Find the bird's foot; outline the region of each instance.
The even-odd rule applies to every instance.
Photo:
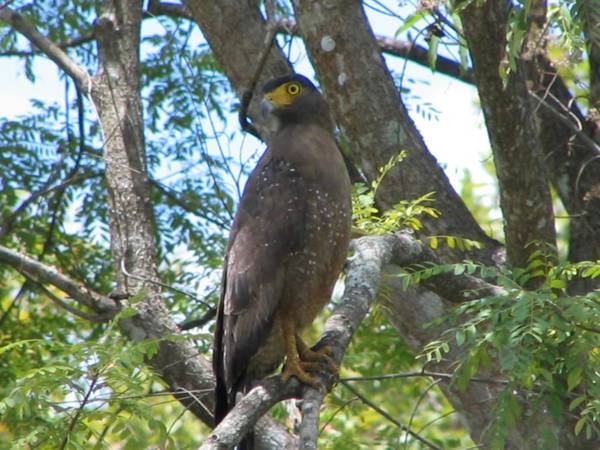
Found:
[[[310,362],[319,364],[321,370],[325,367],[331,374],[335,375],[340,371],[337,365],[331,357],[332,355],[332,351],[330,347],[324,346],[317,350],[313,350],[307,347],[299,349],[299,356],[302,362]]]
[[[282,379],[287,382],[291,376],[295,376],[300,381],[306,384],[308,384],[314,387],[319,387],[320,385],[319,381],[313,376],[306,372],[309,371],[317,371],[323,369],[319,363],[310,361],[301,361],[297,359],[287,359],[282,375]]]

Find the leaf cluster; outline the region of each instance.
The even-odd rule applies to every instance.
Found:
[[[4,343],[0,348],[0,372],[5,382],[1,389],[0,414],[4,428],[0,436],[0,448],[23,449],[37,448],[46,449],[98,449],[111,448],[110,442],[123,442],[126,449],[135,449],[153,445],[163,448],[185,448],[177,445],[176,435],[190,425],[188,421],[178,419],[185,410],[165,390],[153,371],[145,368],[145,361],[157,352],[158,344],[154,339],[134,343],[124,340],[114,328],[117,321],[126,318],[128,309],[122,313],[104,330],[99,339],[76,342],[47,341],[37,338],[25,339]],[[191,448],[200,444],[198,440],[186,438]]]
[[[475,275],[492,281],[501,288],[498,294],[483,297],[476,291],[465,293],[473,299],[455,308],[447,320],[451,325],[440,339],[427,345],[419,357],[426,361],[441,361],[448,352],[459,352],[460,356],[455,364],[453,382],[457,388],[465,390],[474,375],[496,370],[502,375],[502,392],[495,408],[496,420],[490,432],[494,448],[503,448],[507,431],[516,426],[524,409],[522,405],[525,401],[542,415],[547,411],[560,422],[567,414],[575,418],[571,424],[576,434],[585,433],[588,439],[600,434],[600,418],[598,406],[600,395],[599,360],[597,351],[600,335],[600,297],[596,291],[582,295],[571,295],[567,288],[570,281],[576,278],[597,278],[600,274],[600,261],[557,264],[551,254],[537,249],[531,256],[527,267],[514,270],[501,270],[467,261],[460,263],[419,268],[404,275],[404,286],[410,286],[420,281],[440,274]],[[547,448],[555,448],[557,436],[549,428],[545,434]],[[498,367],[492,367],[492,360],[498,361]],[[531,290],[532,282],[539,287]],[[564,411],[563,404],[570,406]]]
[[[382,213],[377,206],[376,198],[377,190],[384,178],[394,166],[405,158],[406,152],[402,151],[390,159],[386,165],[380,168],[378,176],[368,185],[364,183],[354,183],[352,195],[353,223],[354,232],[358,234],[373,235],[381,235],[393,232],[403,228],[408,228],[419,231],[423,226],[419,216],[427,215],[433,218],[439,217],[439,211],[427,204],[433,202],[434,193],[428,193],[412,201],[402,200]]]

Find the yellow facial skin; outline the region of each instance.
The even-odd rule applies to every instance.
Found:
[[[300,83],[295,81],[293,81],[282,84],[272,91],[265,94],[264,98],[271,103],[277,108],[286,107],[293,103],[295,97],[297,97],[302,91],[303,87]]]

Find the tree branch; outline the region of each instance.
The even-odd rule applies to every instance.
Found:
[[[67,294],[77,302],[99,313],[106,314],[114,314],[119,311],[119,306],[112,300],[83,286],[62,274],[56,269],[41,263],[32,258],[0,245],[0,260],[6,263],[25,276],[39,283],[45,283],[54,286]]]
[[[349,381],[362,382],[386,380],[403,378],[424,377],[438,378],[450,380],[454,379],[454,375],[450,373],[435,372],[431,371],[423,370],[422,371],[398,373],[356,377],[346,377],[339,380],[342,382]],[[500,379],[496,379],[480,377],[470,377],[469,382],[487,383],[496,384],[508,384],[508,381]]]
[[[528,245],[533,242],[544,243],[556,246],[552,201],[535,122],[532,118],[534,113],[529,97],[526,83],[532,64],[518,61],[517,70],[502,79],[499,70],[505,57],[506,33],[510,10],[510,3],[502,1],[471,4],[461,12],[465,35],[473,62],[474,74],[491,143],[500,192],[500,204],[503,214],[508,259],[511,264],[518,267],[526,267],[529,255],[536,249]]]
[[[389,171],[378,189],[378,201],[387,210],[400,200],[417,198],[433,191],[437,194],[434,206],[441,211],[441,218],[423,221],[427,233],[434,235],[449,234],[476,240],[485,244],[485,250],[480,252],[474,259],[491,261],[498,244],[484,233],[449,182],[448,178],[426,146],[403,104],[393,79],[380,53],[376,40],[369,25],[360,2],[335,2],[327,9],[314,2],[294,2],[295,14],[313,65],[318,75],[329,105],[349,144],[354,160],[361,162],[361,167],[370,180],[378,177],[378,170],[402,150],[407,150],[408,157]],[[448,256],[457,259],[463,259],[459,252],[444,249]]]
[[[26,37],[32,44],[36,46],[69,76],[77,83],[81,91],[87,95],[90,91],[92,80],[90,76],[86,70],[75,62],[57,45],[36,30],[34,26],[18,12],[8,7],[0,10],[0,18],[6,22],[14,29]]]
[[[53,302],[62,308],[74,315],[88,321],[98,323],[107,321],[114,317],[114,313],[108,312],[97,314],[90,314],[80,310],[70,305],[57,296],[44,286],[29,278],[28,279],[30,283],[31,283],[44,294]]]
[[[431,68],[428,55],[429,51],[424,47],[414,43],[410,43],[399,39],[381,35],[375,35],[376,42],[381,51],[390,55],[408,59],[410,61],[425,67]],[[472,85],[474,84],[471,68],[465,68],[459,63],[442,55],[438,55],[436,59],[434,70],[437,72]],[[300,35],[297,24],[293,19],[287,18],[282,18],[277,21],[277,33],[298,36]]]
[[[177,18],[182,18],[192,20],[192,15],[188,8],[177,3],[157,1],[158,0],[150,0],[149,3],[147,12],[144,13],[144,17],[161,15],[166,16]]]
[[[385,411],[377,405],[372,402],[366,397],[359,392],[348,383],[343,381],[342,380],[341,384],[364,403],[378,413],[396,425],[400,429],[406,433],[411,435],[417,440],[429,448],[433,450],[442,450],[442,449],[413,431],[408,427],[398,421]]]
[[[394,235],[378,237],[365,237],[352,241],[351,248],[354,253],[349,262],[344,293],[340,304],[326,323],[317,347],[327,345],[331,350],[332,359],[339,365],[352,336],[368,312],[370,305],[377,293],[381,277],[382,266],[391,261],[394,254],[401,251],[398,239]],[[313,392],[314,388],[302,386],[294,379],[284,384],[279,376],[265,380],[252,389],[233,409],[213,431],[200,449],[204,450],[215,449],[236,445],[251,428],[255,421],[274,404],[286,398],[301,396],[307,396],[313,410],[310,416],[311,424],[304,422],[301,427],[306,428],[318,429],[318,415],[315,411],[319,410],[324,395]],[[324,388],[323,392],[330,391],[334,381],[333,377],[321,373],[316,375],[318,380]],[[305,440],[303,448],[310,448]]]
[[[216,317],[216,308],[209,308],[203,315],[203,316],[197,319],[192,320],[181,323],[178,325],[181,331],[186,331],[194,328],[201,327],[205,325]]]
[[[374,237],[365,237],[352,241],[351,248],[354,252],[349,261],[344,293],[340,303],[326,323],[317,347],[327,345],[332,351],[332,358],[339,365],[354,333],[368,312],[370,305],[377,294],[384,266],[390,263],[403,265],[421,262],[432,254],[409,232],[400,232],[393,235]],[[254,422],[275,404],[284,399],[295,397],[301,397],[303,401],[302,409],[305,414],[300,427],[300,448],[316,448],[315,440],[318,435],[319,411],[326,392],[331,389],[335,380],[327,374],[317,374],[317,379],[325,389],[317,390],[300,384],[294,379],[284,384],[278,376],[270,378],[258,384],[241,400],[209,436],[200,449],[204,450],[235,446],[251,428]],[[451,288],[455,290],[479,288],[488,290],[481,291],[481,295],[487,295],[490,290],[497,294],[500,289],[468,275],[452,276],[455,282]],[[431,286],[446,292],[448,280],[431,277]]]

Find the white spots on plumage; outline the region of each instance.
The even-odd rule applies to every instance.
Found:
[[[321,39],[320,44],[321,47],[324,52],[330,52],[334,50],[336,46],[335,40],[330,36],[326,35]]]

